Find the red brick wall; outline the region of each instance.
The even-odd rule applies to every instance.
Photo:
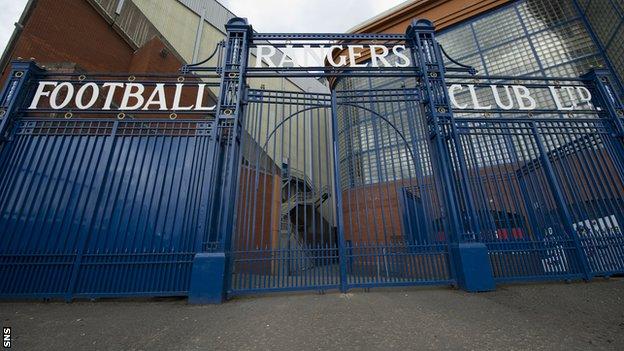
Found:
[[[165,49],[165,45],[158,38],[154,38],[136,51],[107,22],[86,0],[39,0],[34,7],[10,55],[11,59],[21,57],[25,59],[34,58],[41,66],[64,62],[75,63],[77,67],[89,72],[176,72],[182,64],[174,54],[161,55],[161,50]],[[10,64],[6,67],[2,67],[2,83],[10,70]]]
[[[237,263],[234,270],[238,273],[269,273],[273,264],[277,264],[272,259],[274,253],[269,250],[279,249],[279,222],[281,203],[281,178],[276,175],[270,174],[243,166],[239,175],[239,186],[236,228],[234,238],[235,250],[248,252],[235,253],[235,259]]]

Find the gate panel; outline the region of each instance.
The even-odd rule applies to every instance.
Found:
[[[579,169],[573,170],[570,166],[577,167],[580,160],[588,150],[583,146],[587,140],[593,149],[604,132],[601,121],[574,122],[561,120],[537,120],[528,121],[497,119],[482,120],[462,118],[458,128],[459,138],[464,147],[469,170],[469,178],[477,208],[477,216],[482,228],[478,237],[474,238],[485,242],[488,248],[494,275],[497,281],[579,278],[583,276],[583,258],[579,253],[574,237],[576,233],[566,226],[566,221],[554,192],[559,190],[553,188],[570,181],[570,185],[564,192],[564,196],[570,199],[574,197],[577,189],[589,186],[580,182],[582,176],[590,174]],[[552,181],[547,167],[552,167],[557,177]],[[595,183],[598,179],[598,174],[591,176]]]
[[[205,122],[146,121],[50,120],[17,120],[12,139],[0,155],[0,219],[3,232],[0,244],[2,283],[0,294],[4,296],[52,297],[57,296],[81,297],[159,295],[184,295],[188,289],[191,265],[198,242],[204,238],[197,230],[200,220],[201,197],[210,185],[204,178],[211,157],[207,152],[210,124]]]
[[[3,234],[0,240],[0,252],[2,259],[0,270],[3,278],[0,294],[4,296],[17,296],[24,295],[49,297],[63,295],[67,292],[78,253],[81,239],[88,231],[87,207],[98,196],[95,181],[96,174],[105,172],[106,143],[112,132],[114,122],[66,122],[18,121],[11,140],[6,144],[0,157],[0,224]]]
[[[247,104],[243,122],[244,129],[242,145],[243,155],[240,167],[237,217],[232,250],[233,272],[230,290],[231,294],[271,290],[326,289],[339,287],[338,253],[332,184],[333,178],[331,130],[331,96],[326,94],[310,94],[256,90],[249,90]]]
[[[210,126],[208,122],[120,122],[115,137],[115,145],[98,207],[83,257],[74,293],[77,296],[144,295],[185,295],[188,289],[192,262],[196,247],[200,217],[201,196],[207,192],[209,185],[204,176],[208,171],[208,145]]]
[[[433,172],[429,149],[429,140],[418,90],[404,86],[416,86],[415,80],[403,80],[357,79],[345,78],[339,85],[341,89],[337,94],[338,155],[343,207],[344,234],[346,243],[347,280],[350,287],[367,287],[381,285],[448,284],[453,282],[449,261],[445,217],[438,191],[439,184]]]
[[[565,203],[569,210],[574,228],[578,234],[583,252],[587,259],[591,274],[606,275],[624,272],[624,237],[621,229],[624,224],[624,184],[620,166],[617,158],[622,146],[620,141],[612,137],[612,128],[607,128],[608,120],[579,122],[541,122],[538,129],[543,138],[557,178],[563,192]]]

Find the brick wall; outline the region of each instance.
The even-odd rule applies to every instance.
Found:
[[[65,0],[38,0],[35,5],[10,55],[11,59],[21,57],[27,59],[33,57],[39,65],[54,66],[60,63],[72,63],[77,69],[89,72],[176,72],[182,64],[175,55],[171,54],[159,38],[155,37],[136,51],[87,1]],[[6,67],[2,67],[2,83],[10,71],[10,64]]]

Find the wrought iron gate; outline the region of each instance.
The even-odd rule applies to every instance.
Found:
[[[237,218],[233,241],[231,293],[279,290],[314,289],[328,289],[337,288],[340,282],[338,249],[335,214],[335,200],[333,184],[333,163],[331,100],[330,94],[312,94],[251,89],[247,91],[247,104],[243,120],[242,146],[248,156],[240,163],[237,208]]]
[[[2,109],[9,112],[0,146],[0,298],[58,298],[134,296],[184,296],[188,294],[193,259],[202,242],[210,240],[206,230],[208,220],[207,207],[210,184],[208,180],[213,159],[209,151],[210,138],[213,125],[208,120],[193,118],[194,112],[180,113],[180,120],[172,120],[169,111],[150,113],[147,117],[115,112],[71,109],[57,111],[45,110],[29,111],[24,103],[40,81],[65,79],[78,84],[92,84],[103,81],[123,82],[126,77],[72,74],[57,75],[41,71],[32,62],[21,63],[14,68],[13,79],[8,86],[25,78],[20,72],[37,73],[36,79],[26,81],[19,95],[11,97],[9,88],[2,97]],[[159,83],[170,88],[179,82],[180,76],[159,76]],[[133,82],[149,82],[150,77],[129,75]]]
[[[435,180],[437,172],[433,168],[427,124],[420,91],[415,78],[397,79],[379,84],[373,77],[354,79],[347,78],[337,82],[336,103],[335,107],[339,184],[341,200],[341,233],[345,241],[345,254],[343,260],[346,267],[348,287],[367,287],[385,285],[452,284],[454,280],[448,254],[448,243],[445,233],[446,226],[440,199],[440,182]]]
[[[217,47],[219,67],[185,66],[181,75],[146,75],[140,78],[148,89],[174,87],[188,80],[217,92],[215,110],[190,112],[182,110],[137,111],[130,117],[121,108],[111,111],[70,108],[30,111],[24,104],[41,81],[60,80],[82,86],[105,82],[134,82],[137,76],[64,74],[55,78],[28,62],[17,62],[0,100],[0,297],[67,297],[191,295],[194,280],[200,294],[209,289],[215,302],[224,296],[267,291],[347,289],[398,285],[457,284],[467,289],[466,279],[490,278],[498,282],[586,278],[624,273],[624,108],[607,71],[597,70],[577,79],[475,75],[472,69],[444,58],[430,21],[415,21],[405,34],[288,34],[254,33],[244,19],[234,19],[227,24],[228,39]],[[259,45],[324,45],[329,41],[346,45],[403,46],[412,64],[392,67],[293,67],[249,66],[246,61]],[[540,103],[559,89],[591,91],[593,98],[580,107],[561,109],[562,101],[540,108],[513,107],[515,102],[482,93],[489,88],[496,93],[496,84],[535,89]],[[287,77],[322,77],[331,81],[333,91],[325,93],[248,88],[248,78],[281,79]],[[477,270],[484,276],[465,277]]]

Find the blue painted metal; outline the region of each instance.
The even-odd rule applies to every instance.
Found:
[[[196,234],[199,195],[206,191],[207,184],[194,183],[205,172],[210,125],[201,121],[184,122],[170,121],[122,121],[17,119],[10,140],[0,156],[0,219],[3,230],[1,244],[3,281],[0,291],[2,297],[91,297],[162,295],[183,295],[187,293],[194,252],[193,241]]]
[[[573,243],[576,249],[575,251],[578,257],[582,270],[584,278],[587,282],[590,278],[589,264],[586,256],[582,253],[580,240],[576,229],[573,223],[572,217],[565,199],[563,191],[559,185],[561,180],[556,180],[556,175],[547,150],[542,139],[540,131],[535,123],[531,123],[531,128],[534,134],[534,141],[538,151],[541,165],[544,169],[544,175],[552,193],[555,201],[555,206],[559,213],[562,223],[563,228],[567,234],[571,237]]]
[[[451,164],[450,155],[446,141],[449,136],[447,120],[451,118],[452,112],[448,97],[445,92],[441,97],[439,89],[434,92],[432,84],[444,86],[443,66],[442,67],[438,48],[434,38],[434,28],[431,22],[422,21],[413,23],[408,29],[407,37],[413,42],[412,57],[420,66],[424,95],[424,103],[427,113],[427,122],[431,139],[434,140],[432,153],[434,154],[433,161],[445,185],[445,205],[448,215],[446,220],[451,231],[449,238],[451,242],[457,242],[465,229],[460,224],[457,205],[459,202],[450,168]],[[430,64],[434,67],[429,73]]]
[[[608,72],[598,70],[580,78],[545,78],[464,74],[468,67],[446,68],[430,21],[415,21],[405,35],[255,34],[245,20],[236,18],[227,25],[228,39],[217,50],[220,67],[185,66],[181,76],[136,75],[147,86],[201,78],[220,90],[215,113],[189,113],[181,120],[154,119],[159,114],[183,111],[140,112],[125,120],[93,110],[30,111],[23,106],[38,81],[56,79],[29,62],[16,63],[0,100],[0,189],[0,297],[61,298],[188,295],[190,303],[219,302],[229,295],[276,291],[348,289],[387,286],[458,284],[468,291],[488,291],[499,282],[576,279],[624,273],[624,188],[624,111]],[[406,44],[416,67],[398,68],[325,69],[321,74],[310,68],[246,68],[249,49],[269,39],[279,46],[296,39],[297,45],[325,43],[327,39],[358,43]],[[517,82],[536,90],[548,91],[549,85],[587,86],[594,95],[593,106],[565,113],[549,107],[531,111],[493,109],[486,112],[474,109],[452,110],[446,86],[453,83],[486,88],[492,81]],[[246,78],[250,77],[337,76],[331,95],[246,88]],[[127,74],[66,75],[77,84],[128,80]],[[50,113],[66,114],[63,120]]]
[[[225,279],[226,265],[225,253],[220,252],[216,253],[199,253],[195,255],[192,266],[192,271],[188,297],[188,304],[218,304],[222,303],[224,299],[223,288]]]
[[[7,131],[13,118],[18,110],[22,102],[28,95],[26,91],[27,85],[36,75],[43,71],[32,61],[14,61],[12,64],[12,69],[4,86],[0,95],[0,142],[5,140]]]
[[[339,248],[333,206],[335,200],[331,159],[333,145],[331,137],[331,96],[327,94],[312,94],[249,89],[246,94],[246,106],[243,121],[244,131],[241,142],[246,155],[244,161],[239,164],[239,173],[237,212],[231,256],[233,264],[229,289],[229,295],[276,291],[337,289],[341,280],[340,275]]]
[[[335,202],[336,220],[338,240],[340,272],[340,291],[346,294],[348,287],[347,266],[348,262],[352,265],[352,260],[349,259],[347,255],[344,228],[344,221],[342,211],[343,206],[342,197],[342,193],[339,161],[337,157],[339,148],[337,110],[338,108],[335,91],[333,91],[331,96],[332,110],[332,125],[333,165],[334,193],[336,198]]]
[[[456,267],[458,285],[463,289],[469,292],[485,292],[495,290],[495,285],[488,249],[484,243],[457,243],[451,244],[450,250],[456,259],[453,263]]]
[[[1,119],[6,138],[0,141],[0,272],[3,278],[0,288],[0,298],[86,298],[128,296],[165,296],[184,295],[188,293],[192,261],[195,254],[194,241],[196,236],[203,237],[199,216],[203,194],[208,193],[209,183],[200,181],[208,171],[209,160],[213,157],[207,150],[212,125],[205,119],[176,120],[148,119],[170,111],[153,113],[151,117],[138,120],[112,119],[101,112],[82,111],[73,119],[71,109],[56,112],[66,119],[50,118],[49,111],[29,111],[23,107],[38,81],[59,78],[38,68],[31,62],[16,62],[13,71],[24,73],[9,80],[3,93],[2,108],[10,112]],[[122,75],[103,76],[98,74],[89,76],[67,74],[75,79],[75,84],[118,80]],[[181,80],[180,76],[157,75],[160,82],[170,86]],[[114,117],[119,111],[110,111]]]

